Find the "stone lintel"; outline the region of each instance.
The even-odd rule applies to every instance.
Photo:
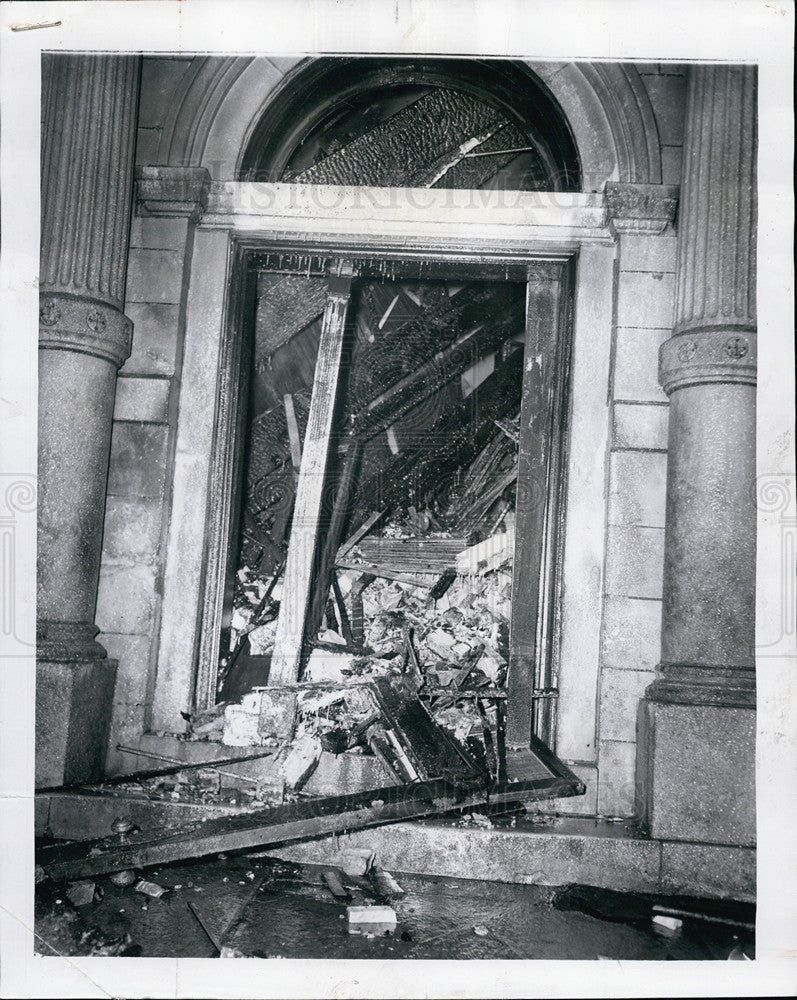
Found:
[[[140,166],[135,168],[136,204],[138,216],[185,218],[195,222],[199,220],[207,207],[211,178],[207,169],[200,167]]]
[[[649,235],[653,236],[662,234],[675,220],[679,194],[678,186],[666,185],[608,182],[605,186],[605,198],[610,228],[614,235],[626,234]]]
[[[661,345],[659,353],[659,381],[667,395],[680,388],[703,383],[730,383],[755,385],[757,369],[757,338],[755,329],[748,326],[724,326],[687,330],[676,334]]]
[[[92,355],[105,359],[118,367],[129,357],[131,351],[133,324],[120,310],[105,302],[79,295],[42,291],[40,295],[39,349],[63,350]]]

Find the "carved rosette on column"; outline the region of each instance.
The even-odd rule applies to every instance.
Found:
[[[123,313],[132,188],[132,165],[135,144],[140,68],[139,56],[43,56],[42,73],[42,228],[40,278],[40,347],[79,351],[105,358],[119,367],[130,354],[132,325]]]
[[[674,335],[660,347],[659,380],[670,399],[661,658],[658,678],[647,690],[640,717],[639,766],[646,819],[654,837],[751,845],[755,840],[754,766],[755,762],[755,574],[756,550],[755,461],[756,314],[755,70],[752,66],[692,66],[688,89],[683,181],[679,218]]]
[[[115,664],[96,641],[95,615],[112,421],[117,370],[131,352],[132,322],[123,314],[133,181],[132,174],[141,61],[139,56],[46,54],[42,61],[42,221],[40,275],[39,372],[39,476],[37,614],[37,785],[84,779],[102,773],[113,695]]]

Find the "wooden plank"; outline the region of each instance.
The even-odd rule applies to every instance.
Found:
[[[585,794],[584,784],[554,757],[557,766],[546,771],[546,776],[526,781],[521,779],[488,788],[481,781],[463,785],[444,778],[410,784],[386,786],[350,795],[311,799],[250,813],[211,819],[153,833],[128,833],[123,841],[119,834],[99,840],[47,845],[36,852],[36,860],[54,881],[81,879],[95,875],[198,857],[218,852],[260,847],[306,839],[328,833],[352,830],[473,807],[487,802],[496,803]]]
[[[338,560],[345,559],[350,551],[373,527],[381,518],[386,511],[383,509],[372,513],[366,520],[350,537],[339,549],[337,555]]]
[[[128,783],[134,783],[154,778],[167,776],[189,770],[208,769],[224,774],[220,769],[230,765],[259,760],[272,755],[276,752],[271,749],[250,754],[196,762],[185,762],[177,761],[173,758],[165,758],[156,754],[145,754],[137,748],[128,748],[117,744],[117,751],[129,753],[134,753],[144,756],[149,756],[159,760],[171,760],[175,762],[164,768],[144,770],[128,774],[102,778],[95,781],[75,782],[66,785],[37,788],[34,794],[38,796],[53,793],[61,793],[73,790]],[[230,773],[231,777],[238,778],[243,776]]]
[[[374,685],[377,698],[387,724],[397,735],[422,778],[457,775],[464,780],[479,773],[476,763],[469,753],[440,727],[434,721],[426,708],[415,695],[401,693],[385,678],[374,678]]]
[[[348,646],[353,648],[357,646],[352,630],[348,613],[345,602],[336,573],[333,567],[332,578],[332,585],[340,619],[342,634]]]
[[[364,643],[364,618],[362,594],[365,588],[371,584],[376,579],[375,575],[368,573],[363,573],[353,584],[350,590],[349,597],[351,604],[351,623],[352,633],[356,645],[362,647]]]
[[[532,733],[533,696],[540,650],[537,645],[541,596],[540,585],[545,555],[546,516],[549,492],[549,467],[551,451],[554,375],[563,283],[562,268],[554,265],[545,265],[530,271],[527,287],[527,323],[520,419],[517,477],[516,528],[510,632],[510,652],[507,682],[507,746],[526,747]]]
[[[511,303],[503,316],[485,316],[483,325],[469,332],[438,352],[416,371],[397,382],[370,402],[353,417],[357,433],[369,438],[394,424],[425,399],[487,355],[493,352],[518,330],[518,316]]]
[[[430,582],[400,572],[396,569],[368,563],[359,563],[351,561],[337,561],[336,566],[340,569],[355,570],[368,575],[377,576],[418,587],[431,589],[434,581]]]
[[[128,834],[123,842],[118,835],[100,840],[47,846],[37,854],[39,862],[54,880],[80,878],[95,874],[142,867],[229,850],[250,848],[311,837],[319,834],[363,827],[436,812],[433,798],[450,807],[465,796],[452,782],[441,779],[434,782],[412,785],[394,785],[349,795],[306,800],[249,813],[187,824],[177,830]],[[381,800],[382,805],[374,805],[375,800]]]
[[[346,450],[342,469],[329,523],[324,532],[322,548],[314,576],[313,590],[310,601],[310,608],[305,628],[305,639],[311,642],[316,636],[320,626],[324,607],[327,602],[334,573],[334,558],[340,544],[342,532],[348,512],[362,445],[360,441],[355,438]]]
[[[347,560],[348,563],[366,568],[370,566],[379,566],[390,572],[407,575],[434,576],[438,579],[445,571],[454,569],[454,558],[421,559],[401,556],[381,557],[375,554],[369,554],[362,557],[362,562],[355,560]],[[339,566],[344,565],[338,562]]]
[[[505,532],[492,535],[480,542],[460,552],[457,556],[455,562],[457,573],[465,575],[482,575],[494,569],[508,558],[512,558],[515,546],[515,528],[510,528]]]
[[[284,395],[284,405],[288,432],[292,463],[294,470],[298,473],[301,466],[301,453],[302,449],[300,435],[294,407],[292,395],[289,393]]]
[[[298,679],[311,594],[314,581],[313,566],[318,539],[334,411],[338,390],[346,317],[350,296],[353,271],[350,264],[340,262],[337,273],[330,276],[312,395],[293,516],[280,611],[269,677],[270,686],[280,686]]]
[[[469,544],[466,536],[447,538],[416,537],[403,539],[389,538],[365,538],[358,545],[363,558],[371,561],[383,563],[393,563],[403,561],[419,563],[428,562],[437,567],[442,565],[442,569],[453,566],[455,557]]]

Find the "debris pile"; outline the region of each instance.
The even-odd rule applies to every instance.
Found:
[[[329,598],[323,606],[319,630],[306,652],[301,681],[305,684],[332,685],[334,689],[283,698],[266,686],[278,625],[283,563],[267,579],[247,564],[238,571],[228,649],[220,668],[221,697],[242,662],[255,665],[258,681],[220,715],[192,729],[192,738],[213,734],[228,746],[276,746],[286,791],[300,791],[324,753],[380,754],[374,732],[373,708],[356,685],[381,677],[409,685],[428,708],[434,721],[473,751],[483,766],[497,776],[496,748],[499,740],[507,671],[514,542],[514,509],[508,497],[516,472],[517,418],[503,419],[450,496],[450,508],[396,509],[388,520],[382,512],[372,512],[336,553]],[[295,712],[292,741],[284,738],[291,725],[284,713]],[[468,533],[452,534],[452,525]]]

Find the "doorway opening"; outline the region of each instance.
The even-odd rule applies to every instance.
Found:
[[[234,702],[277,682],[335,684],[414,675],[416,692],[437,724],[498,772],[501,742],[524,748],[536,738],[555,743],[556,631],[563,451],[566,435],[571,269],[568,260],[505,262],[388,259],[248,251],[242,327],[239,377],[231,382],[239,400],[227,422],[232,424],[226,556],[206,669],[213,701]],[[297,589],[296,564],[304,559],[304,577]],[[328,732],[341,729],[333,711]],[[339,354],[330,369],[330,344]]]

